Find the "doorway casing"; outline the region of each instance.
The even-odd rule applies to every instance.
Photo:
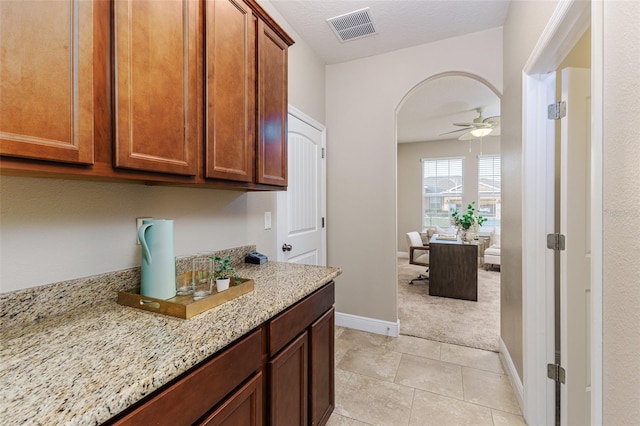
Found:
[[[546,249],[546,234],[554,232],[554,143],[553,123],[546,119],[546,105],[555,83],[555,71],[586,29],[591,26],[592,111],[591,130],[591,230],[592,240],[591,289],[592,293],[591,340],[591,418],[593,424],[602,424],[602,142],[603,104],[602,89],[603,52],[602,47],[603,16],[602,3],[573,0],[559,3],[523,70],[523,177],[522,181],[523,207],[523,278],[523,394],[524,415],[528,424],[555,424],[555,387],[552,381],[546,378],[546,364],[555,362],[555,322],[550,320],[554,315],[554,281],[552,252]]]

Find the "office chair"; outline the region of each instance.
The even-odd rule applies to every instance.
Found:
[[[429,273],[429,247],[424,245],[418,232],[413,231],[406,234],[407,242],[409,249],[409,263],[422,266],[427,266],[425,273]],[[429,279],[427,274],[419,274],[419,276],[411,280],[409,284],[413,284],[415,280],[420,280],[424,281]]]

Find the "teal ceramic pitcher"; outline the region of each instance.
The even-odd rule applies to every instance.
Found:
[[[165,300],[176,296],[175,273],[174,236],[174,220],[161,220],[145,219],[138,230],[138,238],[141,244],[142,251],[141,260],[141,284],[140,295]]]

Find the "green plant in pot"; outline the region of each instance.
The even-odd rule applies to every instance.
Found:
[[[227,256],[223,258],[215,256],[217,257],[212,257],[214,264],[214,272],[216,280],[216,287],[218,292],[220,292],[228,289],[229,287],[231,277],[235,278],[235,279],[239,278],[238,274],[235,268],[231,263],[231,256]]]
[[[472,241],[475,237],[479,226],[481,226],[488,219],[476,213],[475,202],[468,204],[466,212],[464,214],[460,214],[457,210],[452,213],[451,218],[451,223],[458,228],[461,239],[466,242]]]

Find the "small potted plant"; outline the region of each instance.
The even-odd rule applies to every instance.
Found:
[[[488,220],[479,214],[475,215],[475,201],[467,205],[467,211],[461,215],[457,210],[452,213],[451,218],[451,223],[458,228],[461,239],[466,242],[472,241],[476,235],[478,227]]]
[[[226,256],[225,258],[217,257],[212,257],[214,264],[214,271],[216,282],[216,287],[218,292],[220,292],[228,289],[229,287],[231,277],[235,278],[235,279],[239,278],[236,270],[231,264],[231,256]]]

